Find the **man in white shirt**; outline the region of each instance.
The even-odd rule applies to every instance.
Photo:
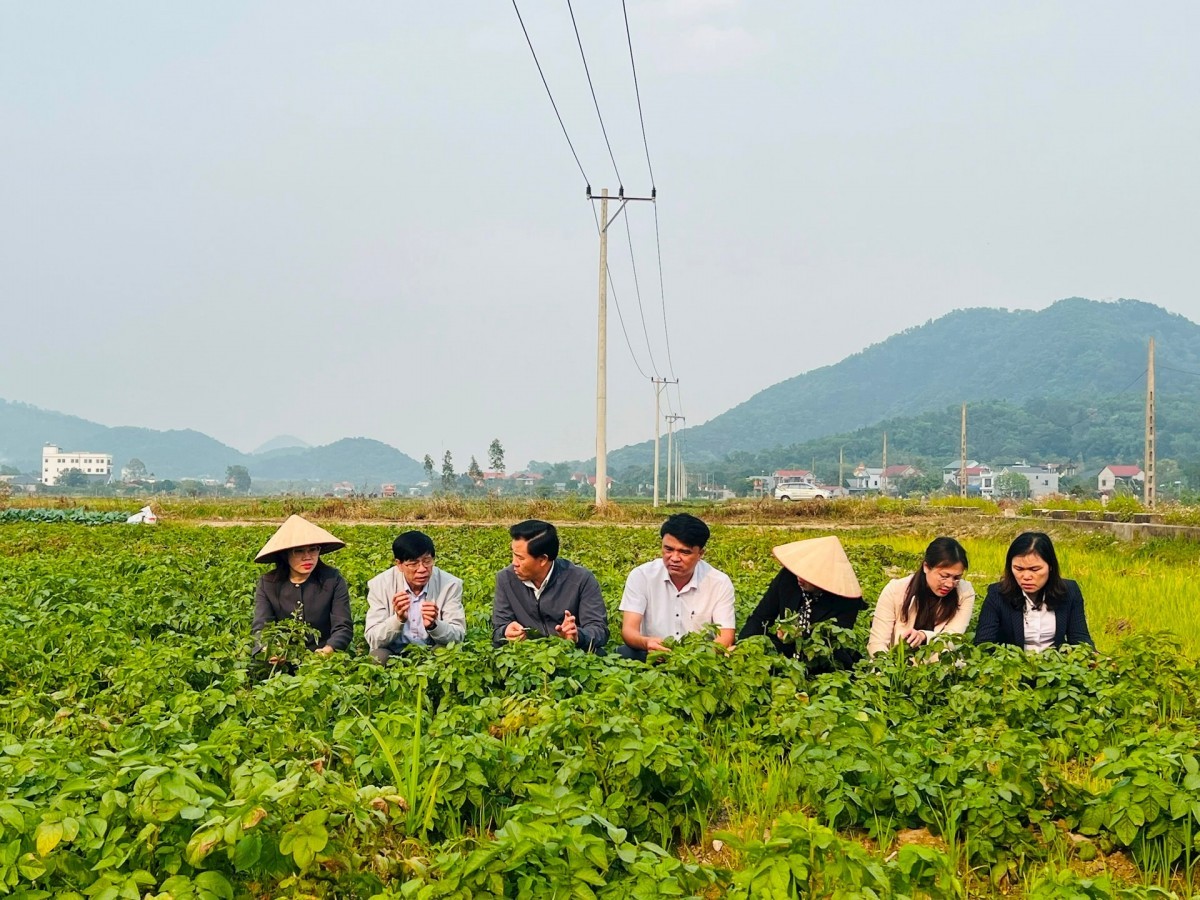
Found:
[[[623,646],[617,651],[624,657],[644,660],[648,652],[669,650],[661,643],[666,637],[679,638],[685,634],[702,630],[706,625],[715,624],[719,630],[715,640],[727,648],[733,646],[735,629],[734,589],[729,577],[702,560],[711,531],[703,521],[688,514],[677,514],[668,518],[661,527],[661,558],[638,566],[628,576],[621,601]]]
[[[401,652],[410,644],[428,645],[461,642],[465,635],[466,622],[462,599],[463,581],[435,566],[435,549],[432,540],[421,531],[410,531],[400,534],[393,542],[394,565],[368,582],[368,608],[365,625],[365,636],[372,658],[386,665],[391,656]]]

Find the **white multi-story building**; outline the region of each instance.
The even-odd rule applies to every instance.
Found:
[[[73,469],[77,469],[92,480],[108,480],[112,474],[113,458],[111,454],[82,451],[63,452],[55,445],[48,444],[43,447],[42,456],[42,483],[49,486],[56,484],[63,473]]]

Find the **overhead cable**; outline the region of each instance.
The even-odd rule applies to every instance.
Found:
[[[567,0],[568,7],[585,72],[602,132],[619,186],[623,195],[623,180],[620,175],[619,171],[599,106],[595,90],[583,47],[571,0]]]
[[[551,103],[558,121],[581,175],[584,179],[589,195],[591,190],[591,182],[588,178],[568,133],[561,115],[552,94],[536,53],[533,47],[529,34],[517,5],[516,0],[512,0],[514,9],[519,21],[548,97]]]

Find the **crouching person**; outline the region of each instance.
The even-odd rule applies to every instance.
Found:
[[[407,531],[393,540],[394,565],[368,582],[368,608],[365,624],[365,636],[372,658],[385,665],[393,655],[400,653],[409,645],[442,645],[463,640],[466,628],[465,613],[462,600],[463,581],[435,566],[435,548],[431,539],[420,531]]]

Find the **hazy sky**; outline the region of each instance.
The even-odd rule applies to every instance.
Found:
[[[597,238],[583,183],[541,84],[511,2],[12,2],[0,3],[0,294],[4,325],[0,396],[117,425],[198,429],[246,451],[283,432],[320,444],[345,436],[374,436],[418,458],[450,449],[462,468],[499,436],[512,469],[530,459],[588,457],[594,452]],[[681,384],[670,404],[697,425],[772,383],[830,362],[957,307],[1041,307],[1066,296],[1143,299],[1200,321],[1200,54],[1200,3],[809,3],[792,0],[629,0],[628,9],[658,200],[671,361]],[[641,325],[623,221],[609,231],[613,285],[634,349],[631,357],[610,301],[609,448],[653,435],[653,390],[639,371],[668,373],[651,204],[627,209],[653,363]],[[650,188],[619,1],[574,0],[581,36],[626,191],[643,196]],[[594,189],[618,187],[590,97],[566,2],[519,3],[561,113]]]

